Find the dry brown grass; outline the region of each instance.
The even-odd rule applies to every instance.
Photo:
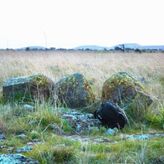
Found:
[[[18,52],[10,51],[0,51],[0,86],[2,86],[2,82],[6,79],[10,77],[21,75],[27,75],[37,73],[41,73],[46,75],[56,81],[65,75],[77,72],[83,73],[93,84],[98,97],[101,96],[101,89],[104,81],[108,78],[114,73],[121,71],[126,71],[131,73],[135,75],[138,79],[142,79],[147,90],[153,95],[157,97],[162,101],[164,98],[164,80],[164,54],[160,53],[144,53],[140,54],[134,53],[114,53],[92,52],[56,52],[52,51],[42,52],[38,51],[32,52],[33,51],[26,52],[22,51]]]

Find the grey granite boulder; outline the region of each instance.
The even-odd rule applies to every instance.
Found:
[[[67,107],[72,108],[82,108],[87,106],[95,102],[95,96],[91,87],[89,83],[82,74],[78,73],[76,73],[60,80],[56,85],[56,94],[58,99],[58,103]]]
[[[145,110],[153,101],[150,95],[149,95],[145,92],[144,88],[138,80],[129,74],[125,72],[120,72],[113,75],[108,79],[104,82],[102,90],[102,101],[111,101],[116,104],[120,106],[122,108],[127,110],[125,111],[134,118],[142,118],[142,117],[144,114]]]
[[[52,99],[53,95],[54,84],[52,80],[43,75],[37,74],[38,75],[27,76],[12,78],[6,80],[3,86],[3,95],[6,102],[24,102],[42,101],[46,101],[50,99]]]

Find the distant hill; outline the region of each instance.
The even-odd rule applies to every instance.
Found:
[[[84,45],[74,48],[76,50],[94,50],[98,51],[109,50],[114,50],[116,47],[121,48],[124,46],[125,49],[129,49],[134,50],[138,49],[141,50],[164,50],[164,45],[142,45],[135,43],[126,43],[122,44],[119,44],[111,47],[107,47],[95,45]]]
[[[124,44],[120,44],[110,47],[95,45],[84,45],[76,47],[72,49],[58,48],[59,49],[53,48],[48,48],[41,46],[29,46],[21,48],[15,49],[18,50],[44,50],[42,51],[47,50],[53,50],[51,49],[56,50],[85,50],[98,51],[111,50],[115,51],[113,50],[123,50],[121,49],[130,50],[149,50],[164,51],[164,45],[142,45],[135,43],[122,43]]]
[[[134,49],[147,50],[164,50],[164,45],[145,45],[147,46],[143,45],[140,45],[136,43],[124,43],[126,44],[120,44],[113,47],[112,46],[113,50],[115,47],[122,47],[124,45],[124,48],[127,49],[133,49],[136,50]]]
[[[164,45],[149,45],[147,46],[141,46],[141,49],[146,49],[153,50],[151,49],[160,50],[164,50]]]
[[[84,46],[80,46],[73,49],[78,50],[92,50],[103,51],[104,49],[109,50],[110,48],[109,47],[105,47],[96,45],[82,45]]]

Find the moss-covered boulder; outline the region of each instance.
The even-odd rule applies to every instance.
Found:
[[[72,108],[82,108],[87,106],[91,104],[95,101],[95,96],[89,83],[82,74],[78,73],[76,73],[60,80],[56,85],[56,94],[58,99],[58,103],[65,106]]]
[[[119,105],[120,107],[125,109],[127,113],[136,118],[142,118],[143,115],[148,106],[152,103],[152,98],[145,92],[143,87],[137,79],[125,72],[120,72],[118,73],[113,75],[108,79],[104,82],[102,92],[102,100],[104,101],[109,100]]]
[[[4,100],[7,102],[23,102],[46,101],[52,99],[53,95],[54,85],[53,81],[46,77],[46,76],[39,74],[35,75],[29,76],[15,77],[17,78],[11,78],[7,80],[6,80],[3,86],[3,92]]]

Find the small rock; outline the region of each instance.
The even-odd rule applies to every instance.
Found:
[[[0,157],[0,163],[3,164],[39,164],[39,162],[33,159],[29,158],[26,157],[20,154],[1,154]]]
[[[164,133],[159,134],[161,133],[157,133],[155,134],[140,134],[130,135],[126,135],[125,139],[136,140],[146,140],[152,138],[164,137]]]
[[[152,160],[150,164],[164,164],[164,156],[160,156]]]
[[[17,138],[24,139],[28,137],[23,133],[16,136],[19,137]]]
[[[23,107],[23,109],[30,112],[34,111],[34,106],[28,104],[24,104]]]
[[[19,148],[16,149],[16,153],[23,153],[28,152],[32,150],[32,146],[26,145],[26,146]]]
[[[33,146],[38,144],[42,144],[44,142],[42,142],[38,139],[33,139],[32,141],[27,143],[27,145],[33,147]]]
[[[11,153],[14,151],[14,147],[8,147],[7,150],[10,154]]]
[[[118,129],[116,128],[112,129],[111,128],[107,129],[107,130],[105,134],[110,135],[115,135],[118,131]]]
[[[6,146],[5,145],[1,145],[0,148],[1,149],[5,148]]]
[[[0,133],[0,141],[2,141],[6,139],[4,134],[2,133]]]
[[[56,124],[54,123],[50,125],[50,128],[54,130],[52,131],[56,134],[61,135],[64,133],[63,130]]]

